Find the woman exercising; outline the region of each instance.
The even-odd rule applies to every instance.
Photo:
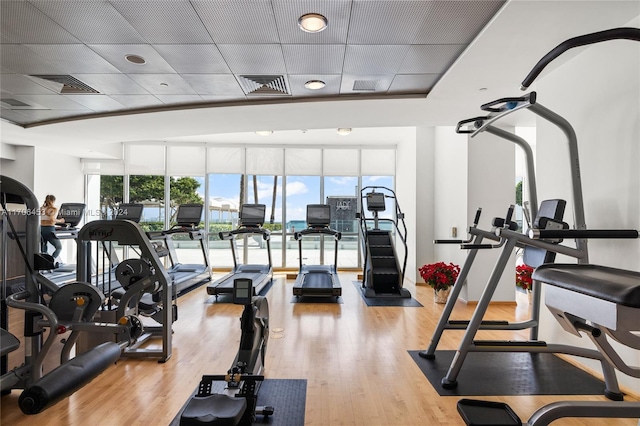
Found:
[[[55,234],[55,224],[64,222],[64,218],[57,218],[58,209],[55,205],[56,197],[53,195],[46,195],[44,203],[40,209],[40,213],[41,221],[40,219],[42,241],[41,250],[43,253],[47,253],[48,243],[50,243],[55,249],[52,255],[55,261],[62,249],[61,242]]]

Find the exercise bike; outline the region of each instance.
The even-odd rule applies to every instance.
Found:
[[[201,380],[197,392],[187,403],[179,416],[179,426],[212,425],[251,425],[258,414],[267,418],[275,412],[272,406],[257,407],[257,395],[260,384],[264,379],[263,374],[269,330],[269,315],[267,298],[260,296],[252,296],[253,283],[251,279],[238,278],[234,280],[233,303],[244,306],[241,321],[241,336],[239,350],[231,367],[225,375],[204,375]],[[215,392],[214,382],[227,382],[222,392]]]

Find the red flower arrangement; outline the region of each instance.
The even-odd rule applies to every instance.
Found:
[[[534,269],[530,266],[523,264],[516,266],[516,286],[521,288],[524,290],[531,290],[533,282],[532,277],[532,273]]]
[[[446,289],[455,283],[460,271],[460,266],[451,263],[447,264],[442,262],[432,264],[424,265],[418,269],[421,276],[427,284],[437,290]]]

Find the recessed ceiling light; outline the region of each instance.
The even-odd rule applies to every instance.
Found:
[[[301,16],[298,21],[298,25],[303,31],[311,33],[315,33],[323,31],[327,26],[328,23],[327,18],[322,15],[315,13],[310,13]]]
[[[146,60],[142,57],[138,55],[132,54],[127,54],[126,56],[125,54],[125,59],[129,62],[138,65],[142,65],[146,63]]]
[[[342,136],[344,136],[349,135],[352,131],[352,129],[350,128],[338,128],[337,131],[338,134]]]
[[[318,80],[311,80],[306,82],[304,86],[308,89],[313,90],[318,90],[323,88],[327,85],[324,81]]]
[[[262,131],[256,131],[255,133],[258,135],[263,136],[267,136],[272,134],[274,132],[270,130],[264,130]]]

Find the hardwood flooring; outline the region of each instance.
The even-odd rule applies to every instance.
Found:
[[[280,276],[268,294],[271,330],[266,363],[266,378],[307,380],[305,425],[463,425],[455,407],[459,397],[440,397],[406,352],[426,348],[443,306],[433,303],[433,290],[424,286],[408,286],[412,294],[424,307],[366,307],[352,283],[356,274],[340,273],[343,291],[342,304],[292,303],[292,281]],[[6,425],[166,425],[172,420],[195,388],[203,374],[217,374],[226,372],[234,358],[239,340],[239,319],[242,307],[226,303],[213,303],[204,286],[178,299],[180,319],[174,324],[173,357],[164,364],[148,359],[122,359],[82,389],[40,414],[33,416],[23,415],[17,404],[20,390],[2,397],[1,424]],[[539,407],[558,400],[606,400],[598,395],[577,397],[543,396],[488,397],[483,399],[508,402],[524,421]],[[516,319],[528,313],[510,304],[491,305],[487,319]],[[636,426],[638,420],[562,419],[553,425],[581,426],[610,424]],[[461,331],[446,331],[438,349],[455,349],[462,335]],[[510,339],[527,336],[521,332],[496,332],[482,331],[477,338]],[[470,319],[473,307],[458,303],[454,312],[456,319]],[[17,356],[13,353],[10,366],[15,365]]]

